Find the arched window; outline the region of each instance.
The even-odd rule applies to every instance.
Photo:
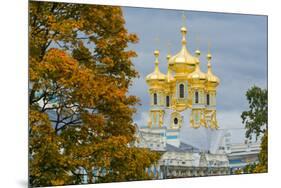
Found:
[[[207,105],[210,105],[210,97],[209,92],[206,96],[206,99],[207,103],[206,101]]]
[[[178,118],[174,118],[174,124],[177,125],[178,123]]]
[[[170,105],[170,97],[168,96],[166,96],[166,107],[169,107]]]
[[[180,84],[179,86],[179,90],[180,98],[184,98],[184,84]]]
[[[155,105],[157,105],[157,94],[155,92],[153,96],[154,104]]]
[[[195,93],[195,103],[198,104],[199,102],[199,94],[197,90]]]

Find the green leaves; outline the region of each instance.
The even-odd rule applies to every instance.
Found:
[[[255,165],[248,165],[244,170],[245,172],[250,173],[263,173],[267,172],[268,166],[268,110],[268,94],[266,89],[262,89],[256,86],[253,86],[252,88],[247,91],[246,96],[249,103],[249,109],[248,111],[244,111],[241,116],[243,123],[245,123],[246,133],[246,137],[251,139],[253,134],[257,138],[263,132],[263,136],[261,146],[261,150],[259,154],[259,163]]]
[[[249,109],[248,111],[244,111],[241,115],[242,121],[245,125],[246,131],[246,137],[251,139],[253,134],[257,137],[267,129],[267,117],[268,113],[267,98],[267,91],[266,89],[262,89],[255,86],[252,87],[252,88],[247,91],[246,96],[249,103]]]

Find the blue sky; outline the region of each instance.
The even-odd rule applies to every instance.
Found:
[[[209,41],[211,44],[212,62],[213,72],[220,78],[221,83],[217,91],[217,116],[220,128],[244,128],[240,116],[243,110],[247,109],[248,105],[245,95],[247,89],[254,85],[267,89],[267,17],[265,16],[217,13],[193,11],[185,11],[186,19],[186,25],[188,30],[187,37],[187,47],[192,54],[199,45],[201,53],[201,70],[206,72],[207,68],[206,55]],[[123,12],[126,22],[126,27],[129,31],[137,34],[139,38],[139,43],[128,46],[137,52],[138,56],[132,60],[141,77],[134,80],[132,87],[130,89],[130,94],[137,95],[141,100],[142,105],[137,108],[137,112],[133,120],[140,125],[145,125],[147,121],[149,108],[149,103],[148,88],[145,82],[145,76],[153,71],[154,67],[154,59],[153,52],[157,47],[160,51],[160,69],[162,73],[167,73],[167,64],[166,57],[168,50],[167,44],[171,42],[171,53],[173,55],[179,51],[181,47],[181,37],[180,28],[182,25],[182,11],[176,10],[151,9],[123,7]],[[159,42],[154,41],[158,36]],[[199,44],[196,39],[199,38]]]

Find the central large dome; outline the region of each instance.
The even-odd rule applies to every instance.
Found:
[[[169,65],[173,71],[175,71],[176,74],[185,73],[189,73],[194,71],[196,63],[196,58],[190,54],[190,53],[186,47],[186,38],[185,38],[187,30],[185,27],[183,27],[181,28],[182,38],[182,47],[180,51],[176,55],[172,56],[169,60]]]

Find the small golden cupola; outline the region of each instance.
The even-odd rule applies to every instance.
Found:
[[[211,63],[212,56],[210,52],[208,52],[207,56],[208,68],[206,76],[207,76],[207,84],[210,85],[214,86],[215,87],[219,85],[220,81],[220,80],[217,76],[213,74],[212,70]]]
[[[219,84],[220,82],[219,78],[212,73],[211,61],[212,57],[211,53],[208,51],[207,57],[208,65],[208,70],[206,74],[207,75],[206,92],[206,115],[205,115],[208,120],[206,125],[212,129],[216,129],[219,127],[218,124],[216,116],[216,108],[215,110],[216,104],[216,88]]]
[[[176,74],[187,73],[193,72],[196,62],[195,57],[192,56],[186,47],[186,36],[187,30],[185,26],[182,26],[181,28],[182,38],[182,42],[181,40],[182,46],[180,52],[175,55],[169,59],[169,64],[171,67],[173,71],[175,71]]]
[[[204,98],[205,94],[205,86],[207,78],[205,73],[203,73],[200,69],[200,61],[199,59],[200,55],[200,51],[196,49],[195,55],[196,53],[196,63],[194,72],[190,73],[187,78],[189,82],[190,88],[189,103],[191,103],[191,112],[190,123],[191,127],[196,128],[200,128],[198,127],[202,126],[206,127],[206,123],[204,111],[205,107],[205,102]]]
[[[146,80],[148,84],[154,81],[165,81],[166,79],[166,75],[160,72],[159,67],[159,61],[158,59],[159,55],[159,51],[157,50],[154,51],[155,61],[155,67],[154,71],[150,74],[146,76]]]
[[[199,58],[201,53],[199,50],[196,50],[196,55],[195,62],[196,60],[195,68],[194,72],[190,73],[187,78],[190,82],[191,83],[195,83],[200,82],[205,83],[205,82],[207,79],[206,74],[201,71],[200,66],[200,62]]]

